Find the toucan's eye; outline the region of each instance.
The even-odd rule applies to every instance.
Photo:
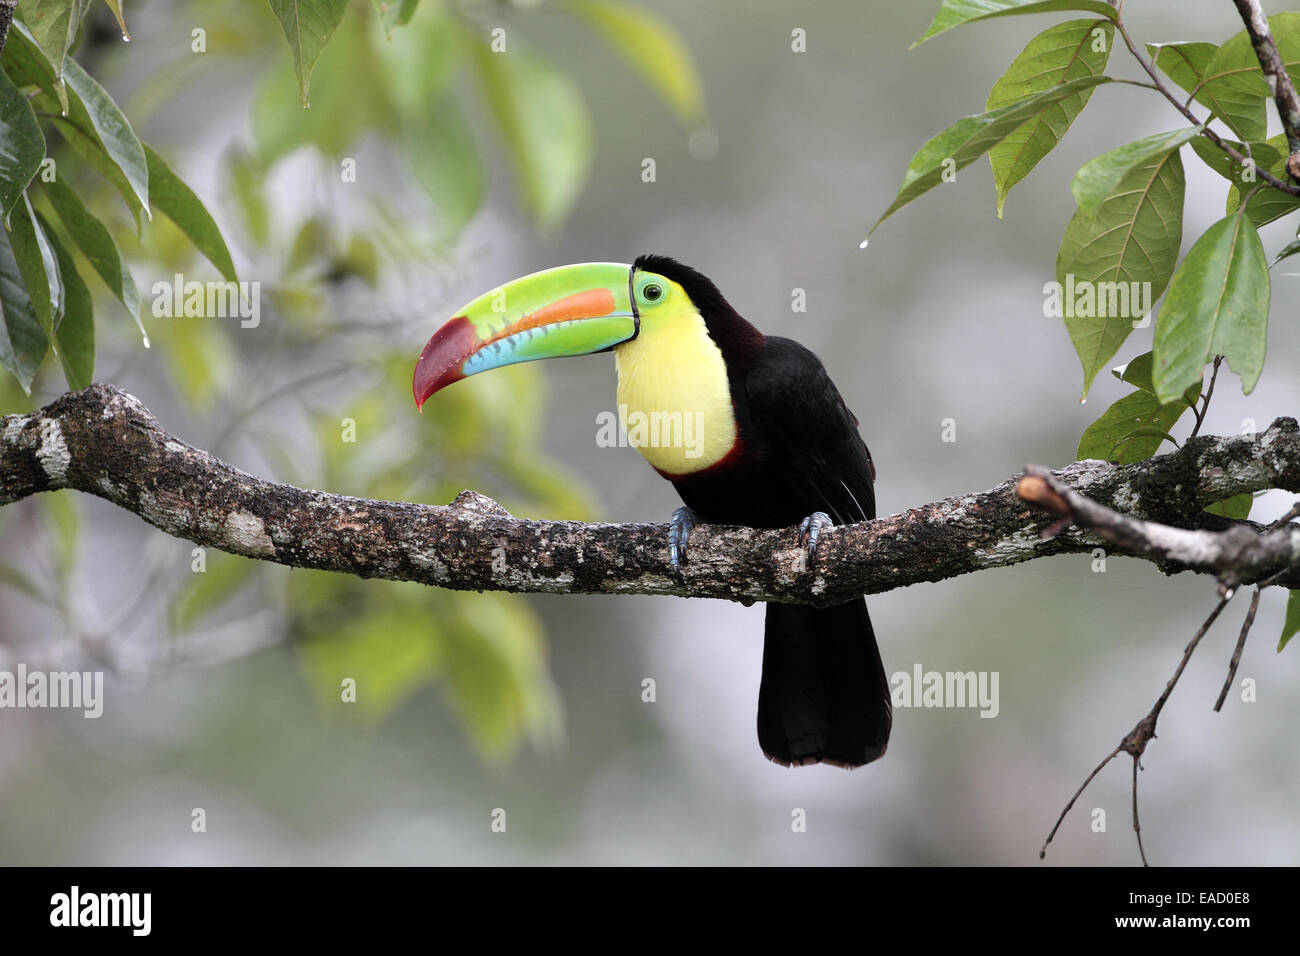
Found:
[[[645,300],[651,302],[658,301],[663,295],[663,287],[655,283],[650,283],[642,288],[642,295]]]

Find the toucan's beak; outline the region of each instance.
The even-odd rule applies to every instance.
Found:
[[[436,331],[423,350],[414,371],[413,394],[418,408],[438,390],[462,378],[506,365],[546,358],[587,354],[600,351],[636,337],[640,323],[630,297],[630,265],[611,263],[589,263],[553,268],[512,281],[470,302]]]

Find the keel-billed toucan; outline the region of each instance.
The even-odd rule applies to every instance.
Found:
[[[434,333],[419,358],[412,385],[417,406],[447,385],[477,373],[519,362],[613,350],[618,374],[617,401],[627,420],[688,421],[702,429],[691,443],[681,440],[684,429],[664,429],[674,440],[640,441],[637,449],[661,475],[672,482],[686,506],[674,513],[668,544],[674,565],[685,558],[686,537],[695,521],[772,528],[800,526],[800,544],[807,538],[811,557],[821,527],[874,518],[874,465],[853,417],[817,356],[791,339],[765,335],[734,311],[709,278],[667,257],[645,255],[632,264],[596,263],[558,267],[515,280],[470,302]],[[890,692],[863,597],[832,607],[768,604],[758,714],[759,743],[768,758],[788,766],[824,762],[852,768],[877,759],[885,752],[891,725]]]

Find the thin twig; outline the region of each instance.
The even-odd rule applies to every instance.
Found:
[[[1204,396],[1202,407],[1198,413],[1194,405],[1193,410],[1196,419],[1195,425],[1188,439],[1195,438],[1198,434],[1202,425],[1212,397],[1220,366],[1223,360],[1223,355],[1215,355],[1212,373],[1208,388]]]
[[[1138,807],[1138,772],[1140,768],[1139,758],[1135,755],[1132,762],[1132,781],[1131,785],[1132,801],[1132,821],[1141,860],[1144,867],[1149,866],[1142,841],[1140,819]]]
[[[1121,747],[1117,746],[1097,765],[1076,790],[1060,813],[1054,826],[1040,849],[1040,859],[1045,859],[1048,845],[1051,843],[1068,813],[1091,782],[1106,765],[1119,754]]]
[[[1045,857],[1046,850],[1059,828],[1065,816],[1092,780],[1106,764],[1122,751],[1131,755],[1134,763],[1132,790],[1133,824],[1143,865],[1149,865],[1141,841],[1137,799],[1137,771],[1140,767],[1140,760],[1149,742],[1156,737],[1155,729],[1160,714],[1182,674],[1193,652],[1233,595],[1233,590],[1225,590],[1217,604],[1186,647],[1176,670],[1150,712],[1126,735],[1120,743],[1089,775],[1062,811],[1055,825],[1040,850],[1040,859]]]
[[[1275,531],[1300,516],[1300,501],[1296,501],[1292,506],[1285,514],[1280,517],[1269,527],[1268,531]]]
[[[1261,587],[1256,587],[1252,593],[1252,598],[1231,660],[1227,677],[1214,707],[1215,712],[1220,712],[1235,677],[1244,648],[1247,637],[1254,622],[1260,599]]]
[[[1257,583],[1252,598],[1251,604],[1230,663],[1228,674],[1214,708],[1215,712],[1220,712],[1236,674],[1243,651],[1245,642],[1254,620],[1262,591],[1278,582],[1285,572],[1279,572]],[[1275,531],[1300,516],[1300,502],[1295,502],[1290,509],[1269,526],[1269,532]]]

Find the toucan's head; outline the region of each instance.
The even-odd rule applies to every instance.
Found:
[[[519,278],[472,300],[437,330],[426,345],[416,365],[412,389],[418,407],[437,391],[463,378],[506,365],[546,358],[581,355],[607,350],[636,339],[642,330],[675,316],[700,310],[683,284],[704,283],[697,296],[719,295],[712,283],[699,274],[665,257],[641,256],[634,264],[588,263],[562,266]]]

